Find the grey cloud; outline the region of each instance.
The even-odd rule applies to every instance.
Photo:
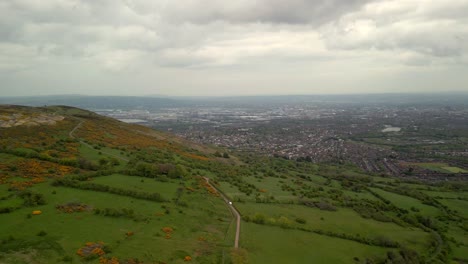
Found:
[[[249,1],[245,0],[233,1],[201,0],[195,0],[193,1],[172,1],[163,7],[163,11],[169,20],[177,22],[186,22],[206,24],[215,21],[226,21],[232,23],[245,23],[258,22],[265,23],[308,24],[321,24],[337,18],[346,13],[360,7],[370,0],[267,0]]]
[[[465,13],[468,8],[468,0],[435,1],[421,0],[406,1],[378,0],[242,0],[235,1],[203,0],[172,1],[168,0],[80,0],[0,0],[0,81],[8,80],[9,86],[41,83],[42,79],[46,88],[48,84],[67,85],[70,79],[74,80],[73,89],[80,86],[80,73],[84,72],[82,81],[88,85],[102,86],[110,92],[117,82],[123,91],[137,73],[141,91],[148,91],[156,82],[168,87],[168,93],[183,91],[184,85],[192,86],[192,80],[196,80],[198,89],[210,92],[209,85],[232,88],[236,83],[245,86],[242,91],[254,91],[256,80],[261,79],[265,87],[279,87],[280,82],[300,87],[302,93],[314,85],[326,90],[326,84],[337,84],[339,80],[346,80],[340,86],[348,84],[360,89],[359,80],[368,77],[376,81],[368,87],[374,87],[378,79],[387,73],[393,77],[409,69],[429,72],[450,67],[454,69],[465,68],[468,63],[468,18]],[[463,83],[461,76],[453,83]],[[445,70],[439,77],[448,74]],[[217,78],[214,83],[209,78]]]
[[[400,2],[396,1],[382,1],[373,3],[362,10],[350,13],[336,21],[322,27],[321,31],[328,47],[335,49],[356,50],[368,50],[372,49],[403,52],[408,50],[435,57],[459,57],[468,52],[468,18],[462,16],[460,10],[468,10],[468,1],[463,0],[459,1],[437,1],[433,2],[427,1]]]

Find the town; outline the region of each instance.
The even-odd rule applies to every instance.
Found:
[[[139,123],[160,130],[172,132],[179,136],[198,143],[215,145],[230,151],[249,152],[307,162],[321,163],[326,162],[351,163],[370,173],[407,177],[415,177],[427,180],[465,179],[468,174],[468,107],[462,104],[455,105],[427,103],[411,105],[388,103],[378,104],[320,102],[316,103],[294,102],[283,103],[277,102],[266,102],[261,104],[234,102],[223,105],[214,103],[210,104],[170,107],[157,110],[137,109],[123,110],[107,109],[94,111],[130,123]]]

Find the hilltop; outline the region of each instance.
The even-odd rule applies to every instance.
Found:
[[[0,158],[0,208],[2,223],[0,250],[5,261],[26,261],[34,257],[41,263],[59,262],[102,257],[102,261],[114,258],[133,260],[183,261],[186,256],[213,262],[225,251],[228,256],[232,238],[226,237],[232,218],[229,210],[200,176],[203,171],[191,171],[219,159],[213,155],[216,150],[188,142],[177,137],[141,126],[128,124],[81,109],[63,106],[37,107],[10,106],[0,106]],[[87,252],[100,247],[104,253],[111,244],[113,253],[97,254]],[[40,215],[32,216],[31,211],[41,211]],[[100,240],[105,244],[101,248]],[[150,242],[156,245],[145,245]],[[81,248],[80,254],[75,253]]]
[[[31,107],[5,105],[0,107],[0,234],[0,263],[188,263],[443,263],[468,260],[468,206],[467,185],[462,182],[424,183],[368,174],[352,164],[314,163],[264,157],[248,153],[235,153],[194,143],[169,134],[138,125],[128,124],[81,109],[65,106]],[[238,250],[233,248],[236,229],[235,218],[223,197],[231,201],[242,217]]]

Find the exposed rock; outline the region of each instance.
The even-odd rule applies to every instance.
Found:
[[[37,116],[26,115],[18,113],[8,115],[0,115],[0,128],[7,128],[17,126],[23,126],[21,125],[27,126],[50,125],[54,125],[58,122],[62,121],[65,117],[58,115],[53,115],[41,114]]]

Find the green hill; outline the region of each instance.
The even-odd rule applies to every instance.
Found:
[[[463,183],[426,184],[364,174],[356,167],[346,164],[316,164],[244,154],[231,153],[224,158],[219,156],[219,150],[195,144],[174,136],[142,126],[128,124],[81,109],[63,106],[40,107],[4,106],[0,110],[0,263],[298,263],[444,263],[468,260],[467,186]],[[239,249],[234,249],[235,219],[221,195],[207,183],[205,176],[232,201],[242,216]]]

